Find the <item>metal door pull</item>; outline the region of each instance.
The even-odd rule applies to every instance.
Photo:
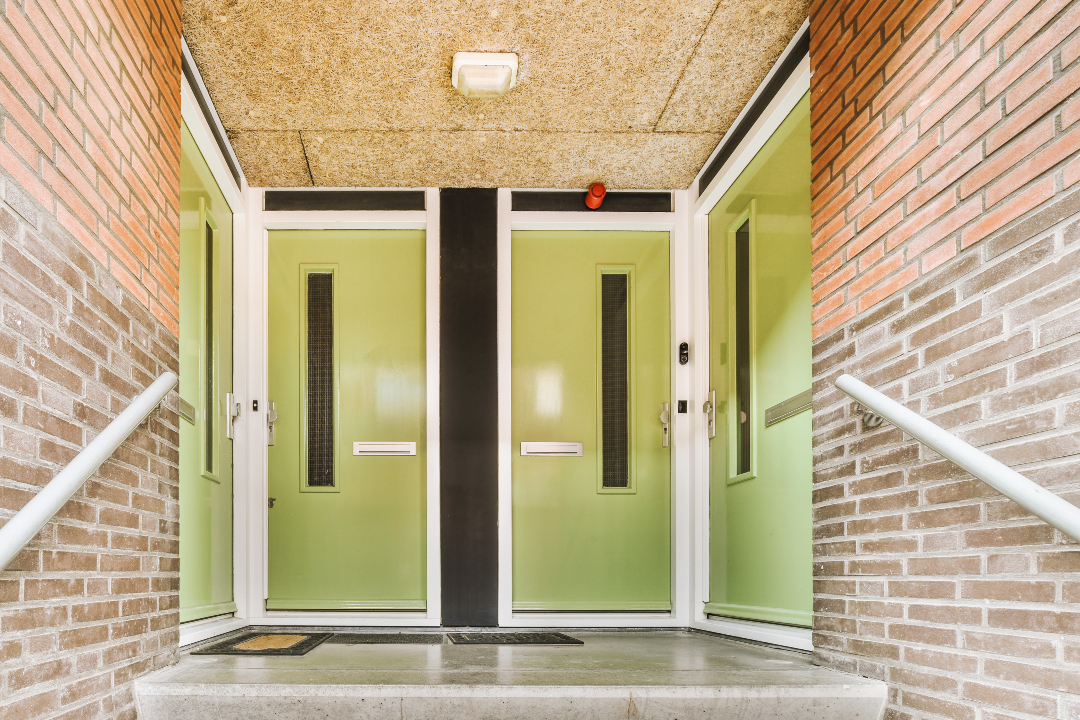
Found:
[[[267,406],[268,439],[267,444],[272,447],[275,443],[275,430],[274,425],[278,417],[275,407],[275,403],[272,401],[268,401]]]
[[[229,440],[234,438],[234,422],[241,412],[241,404],[236,399],[234,394],[230,392],[226,394],[226,436]]]
[[[353,455],[356,456],[362,455],[366,456],[385,455],[411,456],[416,455],[416,442],[408,442],[386,441],[382,442],[368,441],[357,441],[353,443]]]
[[[583,443],[579,442],[521,442],[521,456],[530,456],[571,457],[576,457],[583,456]]]
[[[662,403],[662,409],[660,415],[660,421],[662,424],[662,447],[666,448],[669,447],[670,441],[670,420],[669,403]]]
[[[709,398],[703,405],[703,411],[707,416],[707,437],[711,439],[716,435],[716,408],[715,391],[710,391]]]

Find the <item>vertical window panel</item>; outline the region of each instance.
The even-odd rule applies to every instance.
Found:
[[[601,277],[601,372],[602,424],[602,488],[629,488],[629,376],[628,274],[619,273],[603,273]]]
[[[735,388],[737,432],[736,451],[736,474],[748,473],[752,470],[751,458],[753,421],[751,403],[752,363],[751,332],[750,264],[750,228],[748,220],[735,232]]]
[[[333,406],[334,322],[334,298],[333,273],[312,273],[307,275],[307,362],[306,403],[307,485],[313,487],[334,487],[334,419]]]
[[[204,229],[205,234],[204,303],[204,394],[204,471],[213,475],[214,469],[216,412],[215,414],[215,375],[214,361],[215,349],[214,296],[214,231],[210,224],[206,223]]]

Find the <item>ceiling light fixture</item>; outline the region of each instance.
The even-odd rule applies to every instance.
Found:
[[[452,85],[466,98],[494,98],[503,95],[517,83],[518,58],[515,53],[492,53],[458,52],[453,56],[452,75]]]

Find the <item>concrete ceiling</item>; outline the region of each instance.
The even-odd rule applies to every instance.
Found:
[[[598,179],[615,188],[686,188],[805,18],[809,0],[485,0],[184,0],[183,31],[251,186],[464,186],[581,188]],[[517,52],[520,63],[518,85],[497,100],[466,100],[450,86],[450,66],[456,51]]]

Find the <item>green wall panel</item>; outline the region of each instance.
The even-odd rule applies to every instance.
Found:
[[[423,231],[314,231],[270,231],[268,277],[269,354],[269,399],[276,403],[275,445],[269,448],[269,495],[277,500],[269,511],[269,609],[424,610],[426,602],[426,505],[425,236]],[[304,401],[306,345],[302,331],[306,297],[302,284],[304,270],[334,269],[336,482],[333,488],[305,488],[304,483]],[[416,441],[415,456],[353,456],[353,441]]]
[[[512,234],[512,354],[513,606],[516,611],[593,611],[614,610],[665,611],[670,609],[670,453],[662,444],[659,404],[670,401],[668,233],[649,232],[555,232],[521,231]],[[600,488],[598,289],[602,272],[630,273],[629,343],[631,487],[627,489]],[[521,442],[583,442],[583,457],[522,457]]]
[[[232,442],[225,434],[225,393],[232,391],[232,213],[186,126],[182,128],[180,223],[180,397],[195,409],[194,423],[180,419],[180,615],[182,623],[234,611],[233,594],[232,479]],[[216,229],[209,278],[213,287],[212,303],[207,303],[207,250],[204,229],[207,221]],[[208,304],[213,314],[213,343],[206,342]],[[211,421],[211,466],[207,472],[207,421]],[[212,382],[207,382],[208,361],[213,365]],[[208,406],[215,410],[209,418]]]
[[[811,414],[808,410],[765,428],[765,410],[811,388],[810,209],[810,120],[808,96],[803,98],[709,215],[711,381],[719,406],[716,437],[711,441],[710,596],[706,613],[808,627],[812,617],[811,491],[812,487]],[[749,479],[734,477],[731,458],[733,393],[732,272],[731,230],[749,213],[751,224],[752,268],[751,273],[753,385],[753,427],[755,465]]]

